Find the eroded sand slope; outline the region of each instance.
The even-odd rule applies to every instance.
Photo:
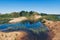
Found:
[[[60,21],[49,21],[49,20],[46,20],[46,22],[44,23],[49,29],[50,31],[49,35],[51,36],[52,40],[60,40]],[[52,33],[51,32],[52,32]],[[50,34],[51,33],[51,34]]]

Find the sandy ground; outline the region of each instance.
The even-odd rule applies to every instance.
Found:
[[[30,19],[26,17],[19,17],[17,18],[11,18],[13,19],[8,22],[11,23],[15,23],[20,22],[25,20],[29,20]],[[37,20],[42,17],[39,15],[35,15],[32,17],[30,17],[31,20]]]
[[[60,40],[60,21],[52,21],[46,20],[45,25],[49,28],[50,32],[54,32],[50,35],[49,33],[50,37],[51,35],[52,40]]]
[[[29,33],[23,31],[17,32],[19,31],[15,32],[17,31],[13,32],[0,32],[0,40],[33,40],[33,37],[29,38],[29,35],[28,37]]]
[[[17,18],[11,18],[13,19],[9,21],[9,23],[13,23],[20,22],[28,19],[25,17],[19,17]]]

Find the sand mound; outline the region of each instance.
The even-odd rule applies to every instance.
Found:
[[[22,31],[18,32],[14,31],[16,32],[0,32],[0,40],[34,40],[32,35],[29,34],[29,33]],[[30,35],[30,36],[29,37],[29,35]]]
[[[20,22],[28,19],[25,17],[19,17],[18,18],[14,18],[8,22],[11,23],[15,23]]]

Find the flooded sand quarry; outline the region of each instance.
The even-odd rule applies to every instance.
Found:
[[[8,38],[10,34],[11,34],[11,37],[10,37],[12,39],[6,38],[10,40],[15,40],[16,39],[16,40],[47,40],[47,37],[48,35],[47,34],[42,32],[42,33],[38,33],[38,34],[33,33],[32,31],[28,30],[26,30],[31,28],[31,29],[38,30],[40,27],[45,27],[45,30],[49,30],[41,22],[38,21],[38,22],[31,23],[32,22],[27,21],[23,23],[15,23],[15,24],[2,24],[2,25],[0,25],[0,29],[1,31],[4,31],[2,32],[3,33],[3,35],[7,36],[8,35]],[[24,39],[21,39],[21,37],[20,36],[23,34],[18,34],[18,33],[21,33],[21,31],[26,32],[28,33],[26,38],[24,36],[22,36]],[[16,38],[14,38],[15,35],[15,31],[17,35],[21,35],[16,37]],[[26,29],[20,29],[22,27],[26,28]],[[4,33],[4,32],[7,32],[7,33]],[[17,37],[20,37],[20,38],[17,38]],[[5,40],[2,38],[2,40]],[[45,38],[45,39],[42,39],[42,38]],[[23,35],[25,35],[24,33]],[[9,28],[11,28],[9,29]],[[11,32],[13,32],[11,33]],[[38,34],[40,34],[38,35]],[[37,37],[35,38],[35,37]],[[18,28],[17,27],[18,27]],[[17,28],[17,29],[16,29]],[[10,34],[9,34],[10,33]],[[29,33],[30,33],[30,34]],[[29,35],[28,34],[29,34]],[[40,37],[39,36],[40,36]],[[13,37],[13,38],[12,38]],[[46,38],[45,37],[46,37]],[[16,38],[17,38],[17,39]],[[27,39],[26,39],[27,38]]]

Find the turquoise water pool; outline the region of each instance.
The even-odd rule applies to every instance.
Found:
[[[37,29],[41,27],[45,27],[46,30],[47,28],[42,24],[44,23],[39,22],[29,23],[31,22],[27,21],[23,23],[22,22],[11,24],[6,24],[8,23],[4,24],[1,24],[0,26],[0,30],[4,30],[5,28],[5,30],[9,28],[16,29],[18,27],[19,28],[23,27],[29,29],[30,28]]]

